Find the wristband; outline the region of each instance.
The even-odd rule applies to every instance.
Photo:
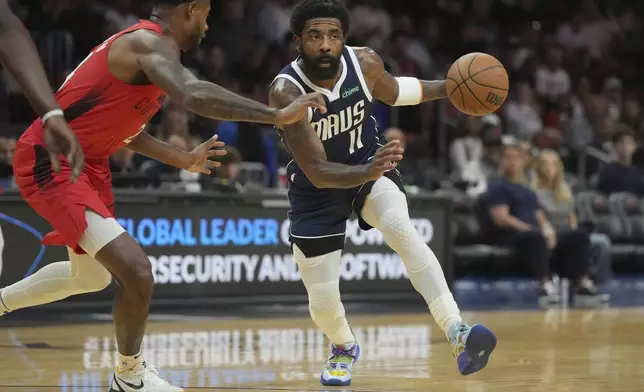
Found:
[[[420,80],[416,78],[410,77],[396,77],[395,79],[398,84],[399,90],[397,99],[393,105],[394,106],[408,106],[417,105],[421,103],[423,96],[422,86]]]
[[[48,120],[53,117],[59,116],[63,116],[64,118],[64,114],[63,110],[59,109],[55,109],[48,112],[42,116],[41,121],[42,125],[45,125]]]

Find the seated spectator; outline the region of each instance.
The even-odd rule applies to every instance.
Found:
[[[8,180],[13,177],[13,170],[12,165],[13,153],[15,149],[15,139],[0,137],[0,180]]]
[[[173,188],[175,183],[179,180],[180,169],[155,160],[147,160],[141,166],[141,171],[150,181],[155,187],[163,186]],[[188,150],[187,140],[183,136],[174,134],[170,134],[166,139],[166,143],[184,151]]]
[[[466,116],[462,118],[461,128],[463,134],[454,140],[450,146],[450,155],[454,171],[461,174],[470,162],[475,161],[480,161],[483,154],[483,144],[479,132],[482,126],[480,117]]]
[[[598,294],[588,276],[590,257],[590,244],[588,236],[581,232],[567,231],[556,232],[548,220],[538,201],[537,196],[527,185],[525,174],[525,159],[519,147],[515,145],[506,145],[503,150],[501,165],[503,177],[490,184],[488,191],[482,198],[483,205],[487,207],[493,224],[497,229],[490,239],[500,245],[516,249],[519,260],[525,262],[539,282],[539,301],[541,305],[555,304],[561,302],[561,297],[553,280],[552,270],[574,282],[574,298],[596,298]]]
[[[548,48],[546,58],[544,63],[538,66],[535,77],[536,87],[536,91],[539,96],[551,102],[556,102],[560,96],[568,94],[571,90],[571,82],[569,74],[563,67],[563,54],[561,48],[555,46]]]
[[[541,132],[543,125],[538,104],[534,98],[534,93],[528,82],[519,82],[516,86],[516,99],[509,102],[504,106],[506,114],[508,132],[519,139],[526,140],[532,140],[537,134]]]
[[[397,168],[400,172],[405,182],[406,183],[415,184],[419,182],[418,176],[420,175],[419,170],[415,167],[413,159],[409,156],[398,163]],[[392,141],[396,140],[400,142],[400,146],[407,152],[407,142],[406,135],[400,128],[389,128],[382,132],[387,141]]]
[[[502,142],[502,129],[491,124],[485,124],[481,130],[483,149],[483,155],[479,160],[469,162],[462,172],[460,178],[463,181],[468,182],[466,193],[471,197],[477,197],[486,192],[489,182],[497,177],[501,154]]]
[[[216,191],[230,193],[240,193],[244,191],[244,187],[238,180],[242,158],[241,153],[235,147],[227,145],[223,148],[227,151],[226,155],[222,156],[217,159],[221,164],[221,166],[214,168],[212,177],[210,182],[204,180],[204,187]]]
[[[591,271],[593,278],[599,282],[606,282],[612,278],[611,239],[605,234],[592,232],[592,228],[579,226],[575,212],[572,192],[570,187],[565,181],[562,161],[555,151],[545,150],[540,153],[535,166],[535,177],[532,182],[532,189],[536,192],[539,202],[545,213],[547,218],[557,232],[574,230],[579,230],[589,235],[592,250]]]
[[[608,195],[613,193],[624,192],[630,193],[644,197],[644,180],[641,172],[632,165],[632,158],[636,148],[636,144],[632,131],[625,129],[621,129],[614,134],[613,138],[613,142],[617,158],[616,161],[609,164],[600,172],[597,189],[601,192]]]
[[[640,102],[637,99],[630,98],[624,101],[624,105],[621,122],[635,130],[636,139],[642,140],[644,137],[644,116]]]

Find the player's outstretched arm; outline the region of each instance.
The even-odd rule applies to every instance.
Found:
[[[23,24],[12,12],[6,0],[0,0],[0,59],[2,63],[21,86],[37,114],[41,116],[50,111],[60,108],[54,96],[35,46]]]
[[[211,168],[220,166],[220,163],[211,159],[217,156],[222,156],[226,154],[226,150],[217,150],[216,147],[223,147],[224,143],[217,140],[218,136],[216,135],[190,152],[185,151],[175,147],[160,140],[145,132],[142,132],[128,144],[127,148],[140,154],[167,164],[173,166],[195,172],[200,172],[206,174],[210,174]]]
[[[302,97],[287,107],[279,109],[274,109],[263,104],[240,96],[218,85],[198,79],[186,68],[181,64],[179,52],[171,39],[158,36],[150,32],[144,32],[134,41],[133,50],[141,68],[150,81],[165,91],[176,102],[193,112],[205,117],[234,121],[239,121],[265,123],[277,125],[293,123],[306,116],[309,106],[325,111],[325,104],[320,94],[310,94]]]
[[[365,47],[356,50],[356,54],[359,60],[362,69],[370,85],[372,85],[372,94],[375,98],[388,105],[393,106],[407,106],[416,105],[420,103],[445,98],[447,98],[446,85],[445,80],[427,81],[409,77],[393,77],[390,73],[386,71],[382,58],[373,50]]]
[[[389,143],[379,150],[371,164],[351,166],[328,161],[324,146],[306,118],[296,123],[282,126],[283,136],[285,142],[295,160],[310,181],[318,188],[351,188],[359,186],[367,182],[378,179],[387,171],[396,167],[396,162],[401,161],[403,151],[396,142]],[[302,95],[300,91],[291,81],[279,79],[273,83],[269,92],[269,103],[272,107],[279,108],[285,107]]]
[[[72,170],[71,179],[72,183],[79,176],[84,166],[84,155],[81,147],[75,135],[65,120],[53,93],[35,46],[23,24],[12,12],[6,0],[0,0],[0,62],[20,84],[35,111],[41,118],[45,126],[45,142],[53,168],[56,172],[60,172],[59,154],[64,154]]]

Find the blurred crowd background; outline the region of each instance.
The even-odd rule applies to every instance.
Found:
[[[643,2],[603,0],[438,0],[411,2],[387,0],[346,0],[353,17],[349,45],[369,45],[383,57],[391,74],[441,80],[452,62],[465,53],[476,51],[492,53],[506,65],[511,77],[511,95],[501,111],[483,118],[461,116],[448,102],[427,103],[418,107],[394,109],[379,105],[377,115],[381,130],[390,137],[404,140],[408,150],[401,168],[409,185],[428,190],[456,186],[475,194],[483,192],[486,168],[498,166],[493,147],[509,136],[524,142],[527,149],[551,148],[557,151],[562,158],[567,178],[577,187],[595,187],[600,169],[616,157],[612,137],[619,130],[631,131],[638,141],[644,137],[641,91],[644,84],[644,75],[637,66],[644,61],[641,18]],[[238,192],[250,187],[284,187],[281,168],[290,160],[272,128],[260,125],[222,122],[199,118],[170,102],[151,123],[148,131],[181,147],[190,148],[216,132],[229,144],[231,153],[224,168],[207,179],[199,179],[124,151],[112,158],[115,185],[122,187],[178,187],[195,191],[209,187]],[[210,30],[199,51],[185,55],[185,63],[200,76],[259,101],[267,102],[267,87],[281,68],[297,56],[289,29],[289,17],[296,0],[213,0]],[[151,1],[115,0],[33,0],[14,2],[13,7],[29,28],[38,46],[53,86],[58,86],[93,47],[116,32],[150,15]],[[0,177],[6,186],[11,186],[11,156],[15,139],[35,117],[16,83],[4,71],[0,91]]]
[[[644,63],[644,2],[615,0],[430,0],[423,1],[345,0],[353,16],[348,45],[369,46],[381,54],[389,71],[396,76],[413,76],[424,79],[443,79],[452,62],[468,52],[487,52],[502,60],[511,78],[510,96],[499,112],[479,118],[462,115],[446,100],[426,103],[416,107],[393,108],[378,104],[375,112],[381,131],[390,139],[400,139],[407,151],[399,167],[411,193],[446,193],[456,203],[455,252],[457,267],[480,258],[493,262],[515,259],[523,250],[531,274],[538,279],[542,300],[557,301],[552,272],[572,278],[579,293],[597,295],[593,283],[609,281],[615,260],[636,260],[644,253],[644,155],[639,146],[644,137],[643,87],[644,75],[639,66]],[[147,131],[182,149],[190,149],[217,132],[230,152],[211,176],[192,174],[149,160],[124,149],[111,158],[114,185],[118,188],[168,189],[195,192],[210,190],[235,193],[285,188],[284,168],[290,159],[274,129],[264,125],[217,121],[200,118],[169,102],[151,122]],[[209,34],[198,51],[184,55],[184,63],[199,76],[253,99],[267,103],[267,88],[283,66],[298,57],[289,29],[290,12],[297,0],[213,0]],[[150,15],[153,2],[142,0],[14,0],[13,8],[32,33],[53,86],[57,87],[94,47],[115,33]],[[11,162],[16,140],[35,116],[14,80],[4,71],[0,80],[0,187],[12,188]],[[534,213],[543,208],[556,231],[555,238],[539,229]],[[498,215],[499,207],[506,207],[510,214]],[[481,263],[488,274],[490,264]]]

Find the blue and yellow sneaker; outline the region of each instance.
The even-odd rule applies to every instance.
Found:
[[[495,334],[485,326],[481,325],[470,326],[462,322],[451,327],[448,333],[449,339],[449,343],[456,358],[459,372],[463,375],[468,375],[476,372],[484,368],[487,364],[490,356],[496,345],[497,340]]]
[[[358,361],[360,354],[360,347],[356,342],[355,344],[340,346],[332,345],[332,351],[325,368],[322,373],[320,379],[322,385],[329,386],[350,386],[352,379],[352,366]]]

